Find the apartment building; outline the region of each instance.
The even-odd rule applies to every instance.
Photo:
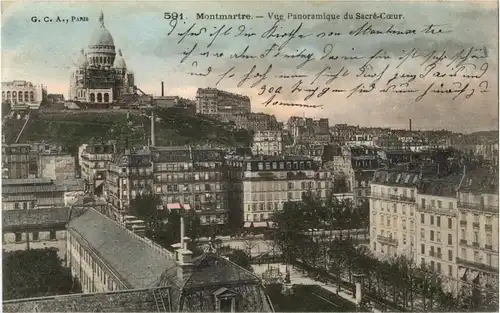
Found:
[[[54,152],[50,152],[48,153],[38,153],[38,164],[37,168],[38,172],[38,177],[43,178],[47,178],[55,180],[59,180],[76,179],[76,160],[74,156],[69,154]]]
[[[154,178],[154,188],[153,193],[159,195],[163,206],[174,203],[189,204],[192,209],[191,214],[199,215],[202,225],[221,224],[226,224],[228,220],[227,184],[224,178],[224,154],[222,150],[210,148],[177,146],[170,147],[155,147],[152,151]]]
[[[212,88],[200,88],[197,90],[196,101],[196,113],[201,114],[220,115],[249,114],[251,111],[251,105],[249,97]]]
[[[105,177],[106,181],[103,194],[108,204],[112,207],[114,218],[121,220],[123,216],[129,214],[131,202],[139,195],[150,195],[154,192],[153,185],[153,164],[151,158],[151,152],[149,148],[137,150],[127,150],[122,153],[114,155],[111,160],[107,164],[107,169]]]
[[[416,203],[417,187],[420,177],[420,172],[415,172],[407,171],[403,169],[385,169],[376,171],[371,182],[370,207],[370,243],[372,250],[377,256],[382,258],[397,255],[405,255],[413,259],[416,257],[416,229],[417,225],[416,216]]]
[[[436,165],[433,169],[404,171],[399,169],[377,171],[371,183],[370,210],[371,247],[377,256],[382,257],[389,255],[406,255],[412,257],[416,264],[427,264],[441,275],[442,282],[450,291],[456,294],[465,283],[480,289],[498,284],[498,183],[497,176],[486,169],[473,169],[460,173],[456,172],[439,178]]]
[[[89,189],[92,193],[101,194],[103,191],[103,184],[106,179],[107,166],[112,159],[114,154],[116,151],[115,144],[112,142],[103,143],[103,142],[92,141],[79,147],[79,156],[78,154],[80,169],[81,167],[81,178],[87,182]]]
[[[107,200],[115,210],[115,217],[120,218],[130,213],[130,203],[140,194],[146,195],[150,194],[157,195],[159,200],[158,209],[167,208],[167,205],[176,203],[189,204],[192,209],[191,213],[200,217],[202,225],[221,224],[227,223],[228,216],[227,193],[226,185],[223,175],[223,168],[224,158],[222,150],[207,148],[193,148],[181,146],[173,146],[171,147],[162,147],[146,148],[139,150],[128,150],[121,154],[115,156],[113,160],[108,166],[105,191],[105,196]]]
[[[448,287],[450,291],[456,292],[457,288],[456,284],[458,272],[456,261],[458,246],[457,228],[458,226],[457,193],[456,191],[462,179],[463,175],[451,175],[437,179],[427,179],[419,184],[417,196],[417,254],[415,260],[417,264],[427,264],[438,273],[442,275],[444,286]]]
[[[467,171],[458,189],[458,200],[457,205],[458,209],[459,219],[457,226],[459,240],[457,250],[456,261],[459,273],[458,278],[476,285],[485,286],[491,286],[498,285],[498,276],[499,272],[498,265],[499,261],[498,254],[499,243],[498,214],[499,210],[498,193],[498,176],[490,171],[482,169]]]
[[[300,201],[304,192],[312,191],[324,199],[331,191],[332,184],[330,172],[321,169],[318,164],[310,158],[295,156],[280,157],[264,156],[257,158],[244,158],[236,156],[228,156],[226,160],[232,197],[230,203],[232,209],[241,214],[240,219],[247,228],[253,223],[254,227],[266,227],[273,213],[283,208],[284,203],[291,201]]]
[[[29,178],[30,166],[30,156],[31,146],[28,144],[12,144],[8,145],[4,144],[2,147],[2,178],[18,179]]]
[[[255,155],[268,155],[275,156],[280,155],[283,151],[283,144],[284,132],[280,130],[262,130],[254,133],[253,138],[252,153]]]

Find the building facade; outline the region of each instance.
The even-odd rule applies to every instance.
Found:
[[[56,207],[58,208],[38,209],[29,208],[24,210],[23,209],[4,211],[2,213],[2,248],[6,251],[12,251],[33,249],[54,248],[58,250],[58,256],[65,261],[66,253],[66,231],[65,227],[68,217],[68,207]]]
[[[43,85],[35,85],[30,82],[26,81],[12,81],[8,82],[2,82],[2,102],[6,102],[10,103],[12,107],[19,105],[26,105],[32,109],[38,109],[44,99],[44,89]]]
[[[91,143],[80,146],[78,156],[81,173],[81,178],[85,180],[92,192],[102,193],[102,185],[106,178],[108,164],[112,160],[116,150],[114,142],[91,142]]]
[[[283,139],[284,135],[283,131],[277,130],[264,130],[255,132],[253,138],[252,153],[255,155],[267,155],[276,156],[282,154],[283,150]]]
[[[38,208],[64,206],[65,193],[77,192],[81,192],[85,189],[83,180],[66,180],[62,182],[57,182],[50,179],[38,178],[34,179],[2,179],[2,210],[10,210]]]
[[[74,100],[78,101],[102,104],[110,104],[125,96],[134,94],[136,89],[134,85],[134,74],[127,70],[126,63],[120,49],[117,54],[113,38],[110,32],[106,28],[104,24],[104,16],[102,11],[99,20],[99,26],[93,35],[91,40],[87,49],[87,53],[82,49],[78,60],[73,68],[70,79],[69,100]]]
[[[439,177],[435,168],[434,173],[418,170],[414,171],[394,170],[380,170],[376,172],[371,184],[370,208],[371,248],[378,257],[385,257],[395,255],[406,255],[418,265],[425,264],[439,274],[444,287],[455,294],[467,285],[482,290],[490,289],[498,284],[498,181],[496,176],[486,169],[475,169]]]
[[[8,145],[4,144],[2,146],[2,177],[9,179],[22,179],[29,178],[30,168],[30,156],[31,146],[28,144],[12,144]]]
[[[301,201],[304,193],[312,192],[324,199],[331,191],[331,176],[329,172],[321,170],[318,163],[314,162],[311,158],[301,157],[275,157],[245,158],[233,156],[228,156],[226,160],[232,197],[230,205],[233,211],[241,214],[240,220],[248,228],[252,222],[255,227],[267,225],[273,213],[283,208],[284,203],[291,201]]]
[[[57,180],[71,180],[76,178],[76,160],[74,156],[68,154],[62,153],[40,153],[38,156],[38,173],[37,177],[50,179]]]
[[[216,89],[212,88],[200,88],[197,90],[196,101],[196,113],[203,114],[232,115],[243,114],[247,114],[251,113],[251,105],[249,97]]]

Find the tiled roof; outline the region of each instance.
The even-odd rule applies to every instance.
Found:
[[[19,186],[13,185],[2,186],[2,193],[6,194],[25,193],[31,193],[54,192],[81,191],[85,190],[84,189],[84,184],[83,180],[69,180],[62,182],[56,182],[52,184],[28,185],[27,186],[23,185]]]
[[[68,220],[69,207],[60,207],[58,208],[31,209],[25,210],[8,210],[2,212],[3,230],[15,229],[21,227],[33,227],[42,226],[46,227],[56,225],[64,225]]]
[[[387,185],[415,187],[419,180],[419,173],[415,173],[403,171],[389,170],[377,170],[373,177],[372,184],[378,184]]]
[[[26,194],[22,195],[2,195],[2,202],[9,202],[28,201],[35,201],[36,199],[36,197],[34,195],[30,194]]]
[[[129,284],[134,288],[142,288],[149,287],[155,284],[164,271],[175,266],[174,260],[170,260],[164,255],[147,244],[138,237],[112,220],[93,209],[88,209],[86,212],[70,221],[67,226],[68,230],[74,231],[81,235],[92,248]]]
[[[185,287],[196,287],[205,285],[224,284],[246,281],[252,281],[260,284],[260,279],[251,272],[228,260],[222,257],[212,253],[206,253],[195,259],[193,261],[195,268],[193,273],[184,284]]]
[[[28,178],[26,179],[2,179],[2,186],[22,185],[47,184],[52,184],[53,180],[52,179],[42,178]]]
[[[418,189],[418,193],[421,194],[455,198],[457,195],[457,189],[460,183],[462,177],[460,174],[451,176],[436,180],[424,180]]]
[[[498,176],[489,169],[478,168],[473,170],[467,171],[466,169],[466,174],[460,186],[459,191],[466,192],[488,193],[491,194],[498,194],[499,188]]]
[[[157,306],[153,292],[154,289],[136,289],[103,293],[79,294],[34,298],[7,301],[3,301],[3,311],[6,312],[158,312]],[[168,302],[170,287],[157,288],[156,295],[160,294],[164,301],[167,312],[173,311],[168,307]]]

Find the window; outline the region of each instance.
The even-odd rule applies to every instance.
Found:
[[[465,260],[467,260],[467,250],[464,248],[462,248],[461,251],[461,258]]]
[[[50,240],[55,240],[56,238],[56,231],[50,231],[50,235],[49,236]]]
[[[425,244],[421,244],[421,254],[425,254]]]
[[[425,222],[425,214],[422,213],[421,216],[421,223],[424,224]]]
[[[437,216],[436,219],[436,224],[439,228],[441,225],[440,220],[440,216]]]
[[[430,217],[430,225],[434,225],[434,217],[432,214]]]
[[[439,262],[436,263],[437,268],[437,272],[440,273],[441,271],[441,263]]]
[[[234,312],[233,303],[233,299],[221,299],[220,302],[220,312]]]
[[[436,240],[437,242],[441,242],[441,233],[438,231],[436,234]]]
[[[451,229],[452,229],[452,218],[448,218],[448,228]]]
[[[449,210],[453,210],[453,202],[449,202],[448,206]]]
[[[479,241],[479,235],[477,231],[474,231],[474,243],[478,243]]]
[[[433,241],[434,241],[434,232],[432,229],[430,232],[430,240]]]
[[[465,240],[465,229],[462,228],[461,231],[461,235],[460,239],[463,240]]]
[[[14,203],[14,207],[16,210],[19,209],[19,203],[15,202],[17,203]]]
[[[451,261],[452,261],[453,257],[453,253],[451,249],[449,249],[448,252],[448,260]]]
[[[425,198],[422,198],[421,201],[421,207],[424,208],[425,208],[426,202],[425,203]]]
[[[15,242],[21,242],[22,240],[22,234],[20,233],[15,233]]]
[[[448,234],[448,245],[452,245],[452,234]]]
[[[442,258],[442,251],[440,247],[437,247],[437,256],[438,258]]]
[[[453,277],[453,267],[450,265],[448,265],[448,276]]]
[[[492,245],[492,235],[491,233],[487,233],[486,236],[486,245]]]
[[[479,257],[479,253],[478,251],[474,251],[474,260],[475,262],[479,262],[480,261]]]
[[[486,254],[486,263],[488,266],[492,266],[492,255],[490,254]]]
[[[34,241],[38,241],[39,239],[39,233],[37,232],[33,232],[32,235]]]

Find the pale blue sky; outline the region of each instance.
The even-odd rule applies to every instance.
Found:
[[[122,50],[129,69],[135,73],[136,84],[147,93],[160,94],[160,82],[164,81],[167,94],[194,98],[197,87],[213,86],[218,79],[185,75],[191,68],[192,61],[197,60],[200,71],[210,66],[221,71],[234,63],[237,67],[235,78],[227,80],[220,88],[250,95],[254,110],[275,114],[282,119],[294,114],[329,117],[332,123],[346,123],[375,126],[406,127],[410,117],[417,128],[445,128],[457,131],[471,131],[498,128],[498,31],[496,2],[477,2],[470,4],[455,2],[430,3],[342,2],[240,2],[92,2],[60,1],[55,2],[3,4],[2,21],[2,80],[27,80],[47,86],[49,92],[67,94],[71,66],[76,60],[81,48],[87,49],[92,34],[99,25],[98,20],[100,11],[104,11],[106,28],[111,32],[117,49]],[[394,53],[414,47],[429,51],[446,49],[457,52],[462,48],[486,47],[490,55],[487,76],[491,92],[475,95],[466,101],[463,97],[454,101],[442,96],[428,95],[420,103],[401,95],[376,93],[354,96],[350,99],[334,94],[312,101],[305,101],[294,94],[281,94],[279,100],[285,102],[298,102],[324,105],[323,109],[292,109],[288,107],[265,107],[260,104],[269,97],[258,96],[258,88],[235,88],[236,84],[254,63],[263,71],[271,62],[261,60],[246,62],[223,59],[217,60],[204,60],[194,57],[184,64],[179,64],[181,52],[198,42],[200,46],[207,43],[207,38],[189,38],[177,45],[177,38],[166,36],[170,28],[162,13],[170,11],[183,12],[188,18],[185,25],[179,25],[178,31],[195,22],[211,27],[224,25],[224,21],[195,21],[195,13],[247,13],[257,15],[266,15],[271,12],[282,13],[316,13],[377,12],[400,13],[405,15],[405,21],[373,21],[373,27],[384,29],[391,23],[400,28],[421,28],[425,24],[451,23],[454,29],[452,33],[439,36],[374,36],[362,37],[342,36],[326,40],[308,39],[291,43],[286,50],[287,54],[304,49],[320,56],[326,42],[334,45],[336,54],[352,53],[352,49],[361,54],[375,53],[379,48]],[[270,42],[254,38],[246,39],[219,37],[210,50],[228,53],[241,52],[248,43],[259,54]],[[337,21],[305,21],[303,31],[316,33],[325,30],[346,32],[362,25],[366,21],[341,20]],[[315,74],[327,64],[335,68],[333,63],[318,62],[297,71],[290,61],[272,60],[273,67],[287,73]],[[88,16],[89,22],[62,24],[56,23],[31,23],[31,16],[42,18],[46,16],[54,17]],[[259,35],[272,26],[273,20],[251,20],[249,27]],[[299,25],[297,21],[282,23],[287,29]],[[424,89],[432,80],[421,80],[417,86]],[[281,84],[277,79],[269,78],[268,83]],[[230,26],[237,27],[242,23],[226,22]],[[352,85],[356,79],[345,79]]]

